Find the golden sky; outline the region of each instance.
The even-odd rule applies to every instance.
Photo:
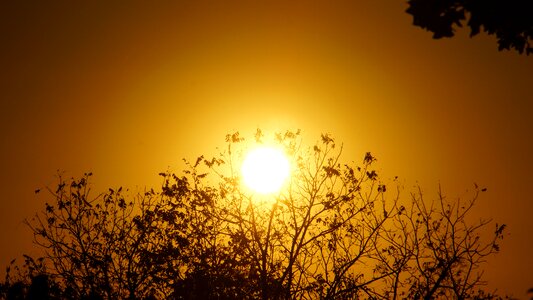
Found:
[[[400,176],[407,190],[419,183],[428,196],[435,196],[439,183],[449,197],[461,196],[475,182],[489,189],[476,206],[479,214],[509,225],[510,234],[504,241],[502,252],[490,261],[486,274],[493,288],[521,297],[533,284],[533,234],[533,203],[531,193],[533,109],[533,57],[498,51],[494,38],[481,36],[470,39],[466,30],[447,40],[432,40],[431,34],[411,25],[404,1],[365,1],[136,1],[60,1],[34,3],[30,1],[4,1],[0,3],[0,187],[0,268],[31,247],[31,235],[21,222],[41,208],[46,195],[32,193],[37,188],[54,185],[57,169],[76,177],[89,170],[95,173],[95,187],[127,186],[133,189],[159,185],[157,173],[170,169],[180,170],[180,160],[211,152],[223,144],[225,134],[237,130],[250,135],[258,126],[266,131],[301,128],[311,144],[321,132],[328,132],[345,145],[344,160],[359,162],[366,151],[374,152],[384,177]]]

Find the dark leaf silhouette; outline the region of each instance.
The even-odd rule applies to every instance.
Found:
[[[413,16],[413,24],[434,33],[432,38],[453,37],[455,28],[465,25],[470,27],[470,36],[477,35],[482,31],[490,35],[495,35],[499,50],[514,50],[528,55],[533,52],[533,2],[520,0],[442,0],[438,1],[430,0],[408,0],[408,6],[407,13]]]

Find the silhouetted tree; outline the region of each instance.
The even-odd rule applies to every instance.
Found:
[[[480,267],[488,256],[499,251],[498,241],[502,238],[505,225],[496,225],[494,233],[488,236],[482,236],[480,230],[491,222],[487,220],[469,223],[466,219],[467,214],[473,207],[480,192],[485,191],[476,186],[471,200],[466,201],[459,199],[455,201],[447,201],[440,190],[437,201],[428,202],[424,200],[421,190],[411,196],[412,201],[408,208],[401,206],[398,214],[394,223],[400,230],[392,230],[393,234],[389,236],[390,246],[386,249],[382,261],[386,262],[385,267],[390,268],[390,262],[397,263],[405,263],[403,270],[405,282],[399,282],[402,275],[398,270],[390,286],[406,284],[410,287],[407,294],[409,298],[422,299],[444,298],[449,299],[471,299],[497,297],[478,290],[479,286],[485,284],[481,281],[482,271]],[[399,256],[397,250],[401,248]]]
[[[470,28],[470,36],[476,35],[482,30],[488,34],[496,36],[499,50],[508,49],[513,49],[519,52],[528,54],[533,52],[531,43],[533,38],[533,2],[521,0],[408,0],[408,7],[407,12],[413,16],[413,24],[432,32],[435,39],[454,36],[454,26],[462,26],[467,19],[466,25]]]
[[[152,279],[155,269],[150,260],[153,242],[149,238],[149,233],[141,226],[137,226],[136,218],[142,217],[150,205],[148,197],[140,196],[133,201],[126,201],[122,194],[122,189],[110,190],[91,199],[88,181],[91,174],[86,174],[80,180],[64,181],[61,177],[56,191],[49,190],[54,199],[52,204],[46,203],[44,211],[38,214],[30,221],[26,222],[35,235],[35,243],[44,249],[49,273],[59,280],[69,298],[79,299],[84,298],[95,299],[101,297],[108,299],[119,299],[145,297],[153,293]]]
[[[226,135],[227,146],[214,158],[198,157],[180,176],[169,172],[161,173],[163,184],[160,191],[150,190],[127,201],[121,189],[112,190],[91,199],[89,192],[90,173],[78,180],[61,181],[56,191],[50,191],[55,201],[28,223],[35,235],[36,242],[46,251],[39,274],[32,289],[22,284],[22,295],[46,292],[51,285],[63,298],[78,299],[355,299],[363,298],[380,299],[414,298],[493,299],[497,297],[482,290],[481,267],[486,257],[498,251],[498,243],[505,226],[496,226],[495,232],[486,232],[490,221],[469,222],[466,217],[482,189],[476,187],[471,201],[457,200],[449,201],[441,193],[434,202],[423,199],[421,191],[405,199],[401,198],[399,185],[392,189],[381,180],[373,166],[376,159],[368,152],[359,165],[341,162],[342,148],[328,135],[323,135],[314,146],[304,146],[299,132],[288,131],[268,139],[259,130],[253,140],[244,140],[238,133]],[[252,144],[274,144],[283,148],[293,165],[289,182],[279,193],[266,196],[258,195],[242,187],[239,169],[243,154]],[[16,285],[7,281],[0,291],[6,296],[8,288],[17,289]]]
[[[170,232],[165,234],[175,240],[181,236],[194,237],[187,252],[187,273],[180,275],[187,280],[181,282],[190,293],[207,278],[226,278],[210,286],[203,285],[200,291],[223,291],[223,295],[268,299],[330,299],[363,298],[385,299],[411,297],[428,299],[440,296],[462,299],[478,297],[477,289],[481,284],[479,269],[485,257],[496,252],[504,227],[500,225],[488,240],[483,241],[481,234],[488,221],[469,225],[465,217],[474,204],[480,189],[476,188],[473,200],[449,202],[440,194],[436,205],[427,206],[420,193],[407,201],[400,200],[398,190],[386,198],[387,187],[379,181],[377,173],[372,167],[375,159],[370,153],[366,154],[360,166],[340,163],[342,151],[328,135],[323,135],[317,144],[309,148],[303,147],[298,131],[276,135],[275,143],[284,147],[294,165],[290,181],[284,191],[268,200],[241,188],[240,175],[237,168],[248,145],[238,133],[226,136],[228,146],[218,157],[207,159],[199,157],[181,177],[171,174],[162,174],[165,178],[161,211],[165,215],[178,211],[179,217],[168,218],[163,227]],[[262,133],[258,132],[254,143],[264,143]],[[229,280],[226,276],[240,278],[237,282]],[[221,294],[208,294],[214,298]],[[201,277],[196,281],[199,269]]]
[[[15,260],[12,260],[10,264],[6,269],[6,276],[4,282],[0,284],[0,299],[11,299],[44,300],[61,299],[64,295],[57,283],[53,281],[47,273],[43,258],[38,259],[36,260],[29,256],[24,255],[24,264],[21,266],[15,265]],[[15,270],[11,270],[13,266]]]

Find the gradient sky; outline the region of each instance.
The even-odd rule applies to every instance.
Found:
[[[159,185],[157,173],[170,169],[180,170],[180,159],[210,153],[223,144],[225,134],[237,130],[250,135],[258,126],[267,131],[301,128],[311,144],[321,132],[329,132],[345,145],[344,160],[359,162],[367,150],[377,156],[382,177],[399,176],[406,187],[405,195],[418,183],[429,197],[435,197],[439,184],[451,199],[462,195],[476,183],[489,189],[479,200],[476,213],[510,226],[500,254],[491,259],[485,273],[492,289],[522,297],[533,284],[533,206],[531,189],[533,162],[533,57],[498,51],[494,38],[481,35],[470,40],[467,30],[459,31],[454,39],[432,40],[431,34],[413,26],[404,1],[157,1],[10,1],[0,1],[0,188],[0,273],[10,260],[32,250],[31,235],[21,220],[32,216],[47,199],[46,193],[34,194],[33,190],[56,184],[56,170],[63,170],[68,178],[92,170],[95,190],[123,185],[133,189]]]

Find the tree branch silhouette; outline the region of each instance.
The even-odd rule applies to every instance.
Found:
[[[20,273],[17,280],[10,276],[0,287],[0,298],[10,294],[26,295],[32,279],[42,278],[41,290],[49,296],[72,299],[354,299],[362,298],[385,299],[411,298],[416,299],[448,298],[453,299],[497,299],[496,295],[483,291],[482,267],[487,258],[498,251],[505,225],[497,225],[494,232],[487,231],[490,221],[469,222],[468,218],[482,190],[476,187],[471,199],[448,201],[441,191],[435,201],[426,201],[420,189],[405,199],[400,196],[402,188],[393,180],[386,185],[375,169],[376,159],[368,152],[359,165],[342,162],[342,149],[330,135],[324,135],[312,146],[305,147],[299,131],[276,134],[270,141],[283,147],[293,164],[290,180],[281,192],[267,196],[259,196],[242,187],[238,166],[244,152],[251,143],[266,143],[268,138],[260,132],[249,142],[237,133],[226,136],[226,147],[214,158],[199,157],[179,175],[169,172],[161,173],[162,185],[160,189],[132,195],[121,189],[111,189],[94,197],[90,194],[90,173],[79,179],[60,180],[56,190],[49,189],[53,201],[27,223],[34,234],[36,243],[44,252],[44,258],[27,260],[28,270]]]

